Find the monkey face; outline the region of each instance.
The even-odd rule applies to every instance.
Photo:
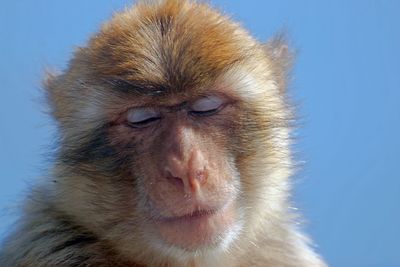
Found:
[[[110,138],[118,143],[117,152],[125,147],[132,147],[133,160],[131,166],[131,175],[137,182],[137,192],[141,199],[138,203],[137,208],[143,216],[147,228],[151,226],[151,232],[156,239],[161,239],[166,243],[189,249],[196,249],[200,247],[212,245],[222,241],[232,231],[239,220],[237,205],[240,177],[236,168],[234,155],[228,148],[233,141],[236,124],[233,119],[238,111],[235,100],[227,95],[211,90],[207,93],[203,92],[202,96],[188,98],[175,96],[163,98],[168,105],[160,105],[147,103],[140,107],[133,107],[122,113],[118,119],[118,124],[114,125],[110,131]]]

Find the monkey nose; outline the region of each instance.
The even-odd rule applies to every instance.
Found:
[[[169,182],[175,186],[182,189],[185,193],[195,193],[201,190],[201,187],[206,183],[207,179],[207,174],[206,170],[197,170],[199,171],[195,171],[191,174],[177,176],[175,173],[175,175],[170,171],[166,171],[166,177]]]
[[[168,181],[175,186],[182,189],[186,193],[190,193],[192,194],[198,192],[201,188],[207,181],[208,175],[208,171],[205,162],[201,160],[196,159],[192,159],[187,162],[183,162],[175,158],[169,160],[168,164],[165,169],[165,174]]]

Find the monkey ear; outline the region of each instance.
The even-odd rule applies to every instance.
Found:
[[[294,54],[293,50],[289,47],[287,39],[286,34],[280,33],[267,42],[264,46],[267,54],[271,60],[273,65],[274,74],[276,75],[278,84],[281,91],[284,92],[286,88],[289,77],[293,64],[294,58]]]
[[[43,87],[45,90],[45,96],[48,103],[49,111],[52,117],[59,121],[60,121],[61,117],[61,112],[65,106],[65,92],[59,88],[63,75],[52,69],[46,69],[45,72],[44,77],[42,81]]]

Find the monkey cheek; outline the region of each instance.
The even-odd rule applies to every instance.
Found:
[[[190,216],[182,218],[178,218],[166,221],[161,221],[157,222],[156,227],[161,237],[166,243],[188,250],[193,250],[206,247],[217,246],[225,241],[234,227],[236,216],[236,212],[234,207],[232,204],[214,213],[195,216]]]

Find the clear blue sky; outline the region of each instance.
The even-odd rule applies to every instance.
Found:
[[[294,47],[299,51],[291,86],[291,93],[298,104],[301,128],[296,132],[298,158],[305,162],[303,169],[296,177],[295,199],[308,222],[306,227],[318,245],[318,249],[332,266],[346,267],[369,266],[400,267],[400,156],[400,1],[390,0],[363,0],[341,1],[302,0],[244,1],[210,0],[240,21],[260,40],[264,40],[283,27],[289,31]],[[0,82],[0,232],[3,236],[8,226],[15,218],[13,210],[28,188],[46,172],[48,153],[52,146],[53,127],[43,111],[40,89],[40,82],[44,68],[49,66],[60,69],[64,68],[74,48],[84,42],[114,10],[123,8],[129,1],[118,0],[108,1],[3,0],[0,11]]]

